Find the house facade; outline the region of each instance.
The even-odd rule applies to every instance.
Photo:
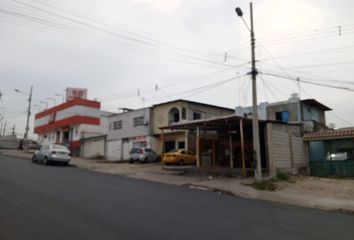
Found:
[[[218,116],[223,116],[233,114],[234,110],[232,109],[221,107],[185,100],[177,100],[159,104],[153,106],[152,125],[153,126],[152,131],[153,136],[158,140],[158,145],[155,151],[161,154],[169,151],[173,149],[190,149],[195,143],[195,141],[191,141],[192,136],[190,135],[188,130],[172,130],[164,128],[174,123],[181,123],[193,120],[205,119]]]
[[[120,161],[129,159],[129,151],[133,148],[145,147],[155,149],[157,148],[157,141],[153,135],[152,137],[152,128],[151,121],[153,113],[152,108],[142,108],[144,109],[134,110],[128,111],[110,116],[108,122],[108,131],[106,141],[106,156],[107,160],[114,161]]]

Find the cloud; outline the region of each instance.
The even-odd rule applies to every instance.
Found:
[[[140,6],[144,6],[154,10],[156,10],[168,12],[172,12],[181,4],[182,0],[134,0],[134,4]]]

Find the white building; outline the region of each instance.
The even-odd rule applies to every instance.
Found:
[[[145,109],[134,110],[128,111],[110,116],[108,121],[109,127],[107,135],[106,156],[107,160],[116,161],[129,160],[129,153],[132,148],[139,147],[146,147],[155,149],[157,144],[156,138],[152,136],[152,127],[151,123],[152,115],[152,108],[143,108]]]
[[[35,115],[34,132],[38,134],[38,139],[40,143],[55,143],[64,144],[70,147],[73,155],[78,155],[80,151],[80,139],[86,137],[90,137],[105,134],[108,128],[108,113],[100,111],[100,102],[77,98],[75,98],[66,102],[40,112]]]

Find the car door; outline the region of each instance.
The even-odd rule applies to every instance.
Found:
[[[43,153],[45,149],[46,146],[42,146],[38,152],[37,152],[36,156],[37,160],[42,161],[43,161],[44,157]]]

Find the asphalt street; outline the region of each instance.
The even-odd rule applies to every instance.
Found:
[[[50,166],[34,164],[27,160],[0,155],[0,240],[68,240],[73,239],[88,240],[95,239],[99,240],[142,239],[234,239],[241,240],[245,239],[256,240],[279,239],[324,240],[329,239],[354,240],[354,216],[350,215],[247,199],[199,190],[111,175],[102,174],[79,169],[74,167]]]

